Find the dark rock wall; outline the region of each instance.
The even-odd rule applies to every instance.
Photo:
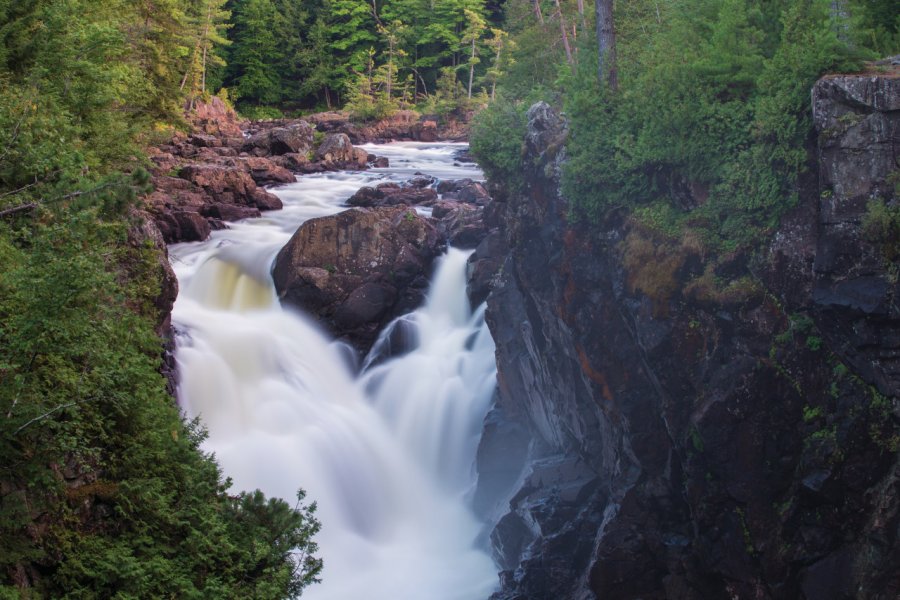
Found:
[[[634,287],[634,240],[660,247],[665,243],[623,215],[610,215],[598,228],[568,224],[566,203],[559,193],[559,167],[564,158],[565,122],[544,104],[531,107],[525,146],[525,194],[494,197],[507,257],[494,277],[486,315],[497,344],[499,399],[478,458],[497,472],[497,448],[516,448],[508,463],[522,471],[506,491],[493,489],[494,497],[510,499],[491,534],[504,582],[497,599],[736,598],[896,598],[900,593],[900,493],[896,271],[861,234],[861,218],[868,200],[897,202],[885,180],[896,166],[899,89],[896,78],[865,82],[849,77],[822,80],[813,94],[820,135],[821,189],[814,177],[806,177],[801,204],[774,236],[766,256],[756,260],[744,290],[726,294],[674,292],[662,299],[645,295]],[[530,444],[502,432],[528,430]],[[850,128],[822,133],[834,119]],[[472,264],[491,263],[482,246]]]

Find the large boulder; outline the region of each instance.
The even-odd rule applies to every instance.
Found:
[[[327,164],[334,164],[352,166],[363,168],[367,165],[368,153],[363,149],[354,147],[349,137],[343,133],[334,133],[326,136],[324,140],[315,153],[317,160],[321,161]]]
[[[258,187],[249,171],[243,168],[217,164],[192,164],[181,168],[180,176],[206,192],[211,198],[214,203],[245,205],[254,206],[262,210],[273,210],[282,208],[281,201],[274,195]]]
[[[173,243],[203,241],[211,234],[211,224],[200,214],[196,212],[177,210],[160,215],[155,221],[162,236],[166,243]]]
[[[447,237],[450,243],[455,247],[472,249],[477,247],[487,234],[487,230],[484,224],[483,215],[483,209],[470,204],[445,200],[440,200],[433,204],[432,217],[437,220],[437,226]]]
[[[483,184],[474,181],[470,179],[463,179],[461,180],[445,180],[438,183],[437,188],[437,192],[441,194],[443,199],[460,201],[474,204],[483,205],[490,201],[490,196]]]
[[[334,334],[347,340],[364,353],[368,350],[383,326],[396,316],[411,311],[423,301],[434,258],[443,250],[445,239],[429,220],[404,207],[382,207],[371,209],[353,209],[304,223],[278,255],[274,270],[274,280],[279,296],[284,303],[295,305],[317,316]]]
[[[314,129],[306,121],[300,121],[283,127],[277,127],[259,132],[247,139],[243,146],[243,150],[256,156],[282,155],[290,153],[307,154],[313,146]]]
[[[238,160],[246,169],[254,180],[259,185],[284,184],[294,183],[296,179],[293,173],[286,168],[267,158],[257,157],[243,157]]]
[[[437,200],[437,194],[434,189],[426,187],[418,187],[410,185],[404,186],[391,182],[386,182],[373,187],[363,187],[347,200],[348,206],[365,207],[390,206],[403,205],[411,206],[416,205],[427,205]]]

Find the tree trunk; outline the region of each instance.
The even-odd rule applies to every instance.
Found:
[[[540,0],[533,0],[533,4],[536,17],[540,25],[544,25],[544,20],[540,6]]]
[[[598,71],[598,76],[601,82],[607,84],[610,90],[617,90],[616,46],[613,13],[613,0],[595,0],[599,60]]]
[[[471,99],[472,95],[473,82],[474,74],[475,63],[474,61],[476,53],[476,45],[474,35],[472,41],[471,54],[470,67],[468,89],[468,98]]]
[[[849,21],[850,17],[849,10],[846,4],[846,0],[832,0],[830,4],[830,10],[833,27],[839,40],[846,44],[850,42],[850,30]]]
[[[203,43],[201,75],[202,84],[201,87],[201,93],[206,94],[206,81],[207,59],[207,55],[210,43],[209,34],[212,18],[212,3],[208,1],[208,11],[203,36]]]
[[[568,35],[563,16],[559,0],[554,0],[556,5],[558,14],[562,39],[568,63],[573,66],[574,60],[572,53],[571,47],[569,42]]]

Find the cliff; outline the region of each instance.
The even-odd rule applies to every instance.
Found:
[[[572,223],[559,189],[560,164],[565,160],[566,121],[543,103],[529,109],[523,193],[495,193],[499,229],[475,252],[474,268],[498,261],[486,317],[496,340],[500,390],[497,410],[491,415],[479,455],[481,478],[495,480],[477,498],[483,514],[497,516],[491,539],[504,574],[496,600],[659,598],[896,598],[900,593],[900,378],[900,318],[895,240],[878,234],[877,215],[896,209],[895,177],[900,136],[900,78],[887,74],[825,77],[812,91],[818,140],[800,191],[801,200],[758,256],[735,256],[706,278],[687,275],[704,273],[704,257],[650,230],[620,211],[607,214],[599,224]]]

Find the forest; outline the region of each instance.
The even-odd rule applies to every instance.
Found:
[[[829,70],[860,70],[864,62],[900,52],[900,17],[895,0],[643,0],[596,3],[613,11],[616,53],[598,53],[595,6],[572,0],[0,0],[0,430],[0,598],[73,597],[291,597],[315,581],[325,558],[315,555],[316,509],[299,491],[296,505],[254,493],[234,494],[213,458],[200,449],[204,433],[198,422],[185,423],[161,376],[161,343],[154,300],[160,287],[154,246],[133,242],[140,197],[149,191],[145,149],[188,127],[186,118],[196,102],[215,94],[234,104],[243,117],[261,119],[343,109],[358,120],[383,118],[402,108],[443,118],[475,116],[471,145],[489,178],[516,190],[525,110],[538,99],[565,110],[572,128],[563,180],[575,219],[596,220],[609,210],[628,210],[653,229],[721,255],[759,243],[793,204],[811,136],[809,86]],[[900,213],[882,210],[886,231],[900,230]],[[703,206],[693,206],[689,189],[702,190]]]

